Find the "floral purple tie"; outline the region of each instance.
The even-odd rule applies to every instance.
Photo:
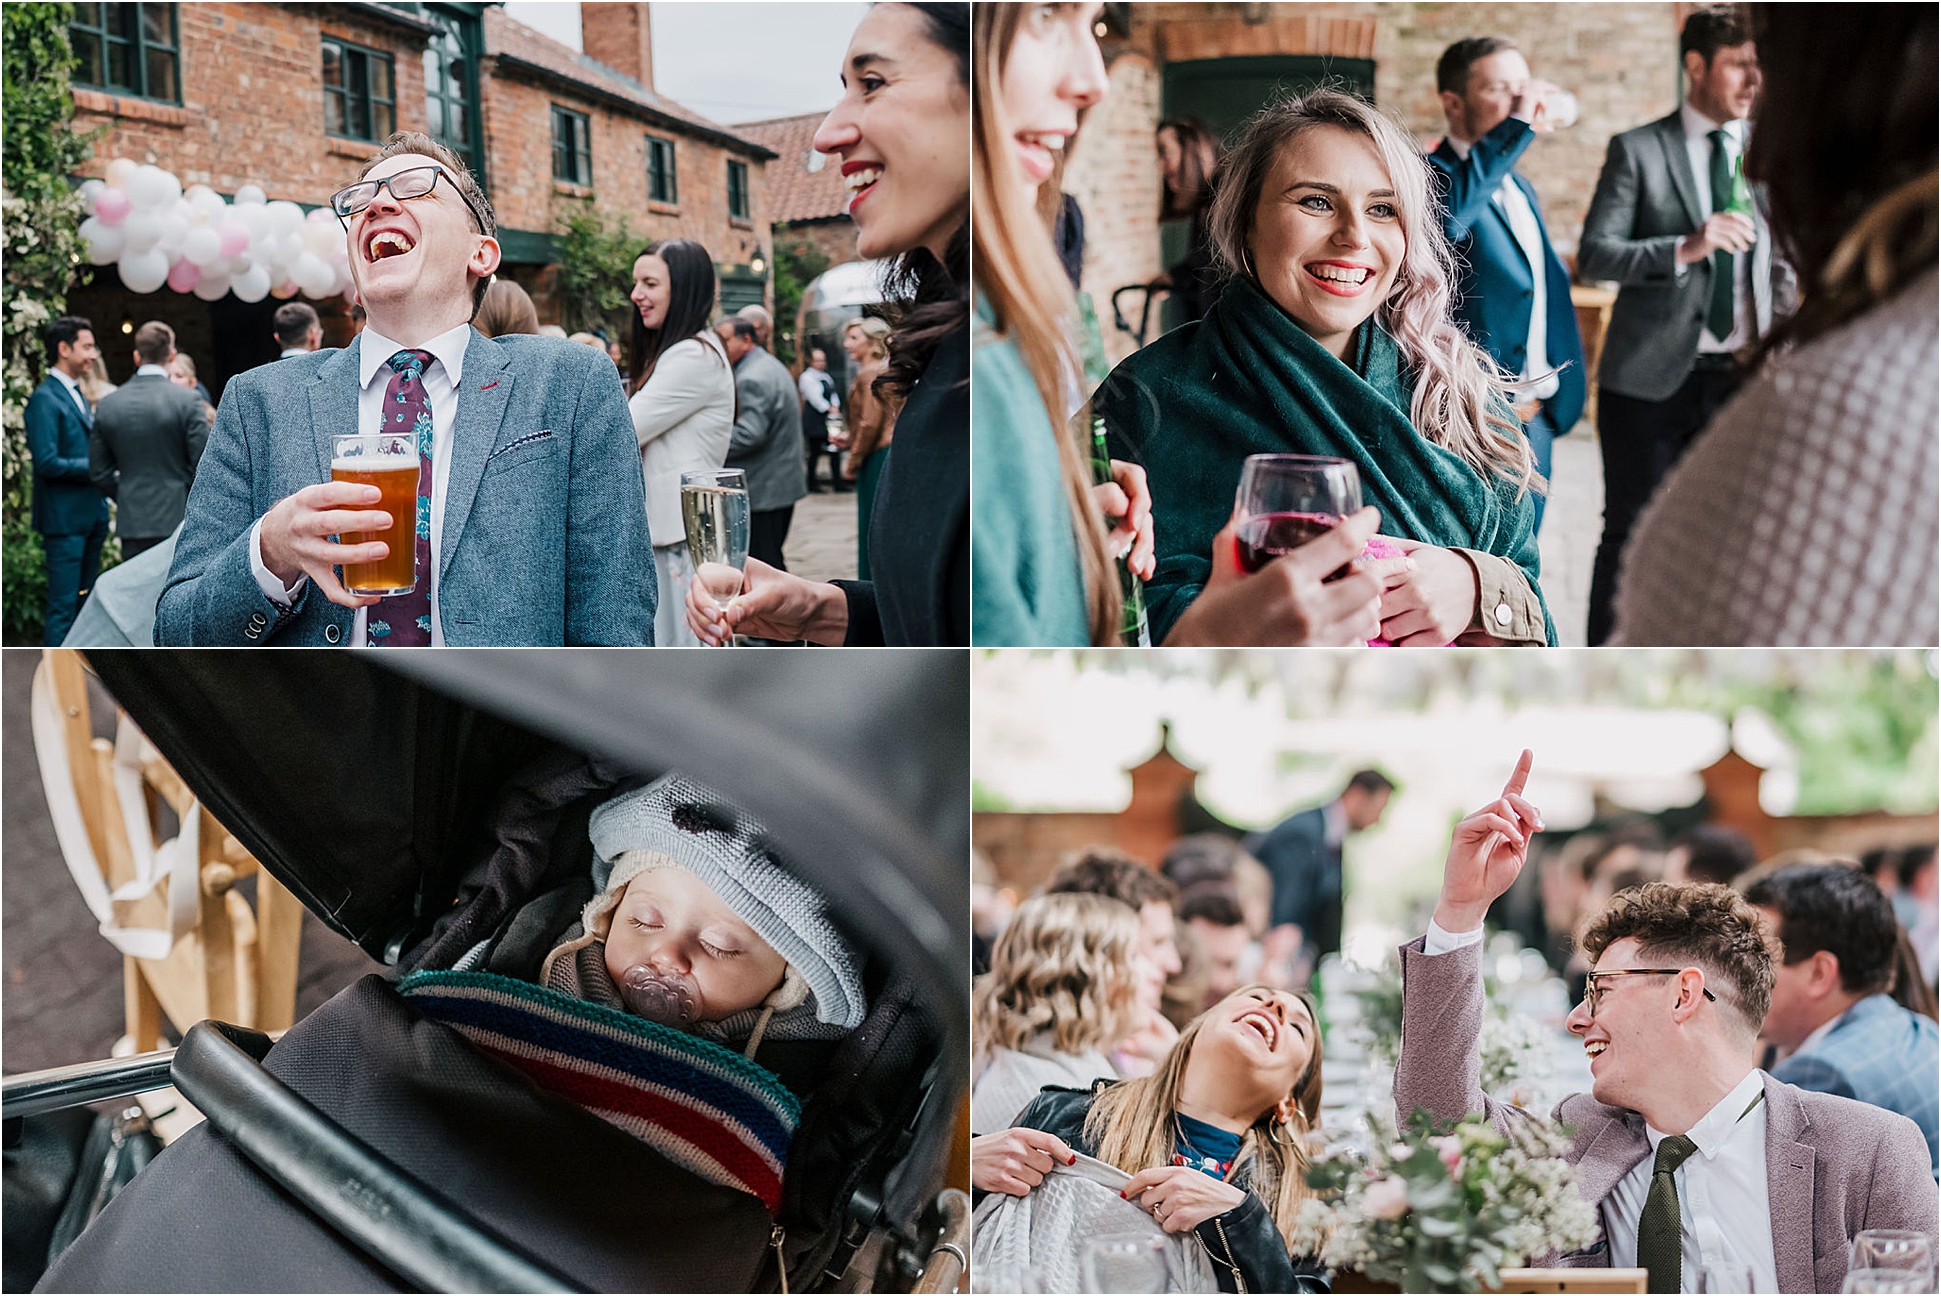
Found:
[[[366,646],[428,646],[431,641],[430,593],[431,589],[430,526],[433,471],[432,462],[432,415],[423,383],[423,372],[434,357],[427,350],[401,350],[387,361],[394,372],[387,387],[378,432],[393,435],[413,434],[419,456],[415,527],[415,587],[411,593],[385,597],[367,610]]]

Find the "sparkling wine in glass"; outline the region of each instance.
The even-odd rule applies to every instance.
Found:
[[[1361,507],[1360,477],[1353,462],[1340,458],[1286,454],[1252,455],[1245,461],[1236,498],[1238,558],[1242,569],[1251,573],[1273,560],[1318,538]],[[1346,565],[1328,577],[1332,580],[1348,574]]]
[[[697,583],[712,602],[724,611],[740,592],[750,536],[750,513],[746,474],[741,469],[718,469],[682,473],[681,483],[682,510],[687,544]]]

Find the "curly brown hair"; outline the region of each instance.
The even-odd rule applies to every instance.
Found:
[[[1630,937],[1639,941],[1639,959],[1649,962],[1665,961],[1698,967],[1731,993],[1719,995],[1721,1002],[1732,1005],[1755,1033],[1763,1023],[1770,1005],[1776,967],[1784,957],[1777,938],[1765,927],[1757,911],[1732,888],[1715,884],[1675,884],[1658,882],[1619,893],[1591,922],[1581,938],[1581,948],[1593,966],[1611,944]]]
[[[1137,982],[1134,959],[1139,939],[1139,922],[1133,910],[1105,896],[1079,893],[1036,896],[1021,904],[994,945],[990,971],[975,988],[972,1031],[980,1055],[999,1049],[1021,1049],[1041,1033],[1051,1033],[1053,1049],[1070,1055],[1109,1046],[1132,1028]]]

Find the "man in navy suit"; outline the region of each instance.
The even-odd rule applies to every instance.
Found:
[[[1813,1091],[1837,1094],[1905,1115],[1921,1128],[1936,1174],[1941,1091],[1936,1078],[1941,1045],[1935,1022],[1903,1007],[1892,998],[1899,928],[1891,903],[1867,875],[1845,863],[1797,865],[1781,869],[1747,886],[1745,895],[1779,937],[1784,952],[1761,1033],[1761,1041],[1792,1051],[1770,1071],[1774,1078]]]
[[[52,322],[45,336],[51,371],[31,396],[24,411],[25,432],[33,464],[32,524],[43,536],[48,582],[44,629],[46,646],[60,646],[75,619],[83,596],[93,583],[109,527],[108,500],[90,479],[89,433],[93,423],[93,410],[76,381],[99,356],[89,319],[65,315]]]
[[[1273,880],[1272,922],[1277,927],[1288,923],[1300,928],[1302,956],[1311,964],[1340,948],[1343,908],[1342,847],[1347,835],[1379,824],[1394,784],[1377,770],[1365,769],[1354,774],[1341,795],[1329,804],[1299,813],[1248,842],[1249,851],[1269,870]]]
[[[1476,37],[1457,42],[1444,51],[1437,65],[1438,90],[1449,132],[1428,159],[1442,204],[1443,227],[1458,257],[1455,313],[1472,338],[1511,374],[1536,381],[1517,407],[1540,472],[1549,477],[1552,439],[1569,432],[1582,414],[1586,396],[1583,353],[1567,272],[1549,241],[1535,190],[1514,168],[1539,129],[1549,129],[1544,98],[1557,88],[1532,79],[1522,54],[1504,37]],[[1545,498],[1536,497],[1536,521],[1541,525]]]
[[[348,233],[351,272],[369,323],[349,347],[282,359],[232,379],[199,467],[154,628],[158,644],[355,644],[367,646],[651,644],[656,587],[637,444],[619,377],[609,359],[560,339],[520,335],[488,340],[469,325],[501,258],[490,204],[459,157],[426,135],[400,132],[332,202]],[[391,524],[376,487],[330,481],[335,436],[381,430],[407,435],[419,453],[415,589],[380,599],[347,592],[337,576],[341,564],[376,562],[388,553],[383,541],[341,544],[334,537],[379,531]]]

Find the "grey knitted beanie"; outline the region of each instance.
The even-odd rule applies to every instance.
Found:
[[[611,890],[615,858],[633,850],[654,853],[693,873],[775,950],[806,983],[819,1021],[852,1030],[864,1021],[865,1001],[859,974],[860,959],[830,919],[825,898],[778,862],[761,826],[708,789],[677,774],[669,774],[640,789],[613,798],[593,811],[588,830],[596,857],[592,880],[601,893]]]

